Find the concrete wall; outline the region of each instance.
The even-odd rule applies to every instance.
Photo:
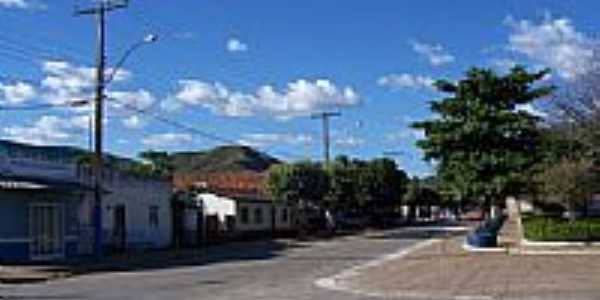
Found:
[[[272,230],[272,209],[275,208],[275,224],[276,230],[289,230],[293,229],[293,220],[295,216],[291,207],[279,204],[273,204],[269,202],[255,201],[238,201],[236,210],[237,214],[237,230],[242,232],[263,231],[268,231]],[[248,209],[248,222],[244,223],[242,219],[242,212],[244,209]],[[262,222],[258,222],[256,215],[257,210],[261,211],[262,215]],[[287,210],[287,219],[283,221],[283,210]]]
[[[202,193],[197,195],[197,199],[201,202],[202,211],[204,216],[217,216],[219,221],[219,230],[225,231],[229,229],[226,227],[226,220],[228,216],[236,217],[236,204],[235,200],[224,197],[219,196],[215,194],[209,193]]]
[[[109,192],[103,195],[103,231],[105,244],[111,245],[114,226],[114,214],[117,207],[125,206],[126,239],[126,248],[130,249],[141,248],[164,248],[170,246],[172,234],[172,217],[171,204],[172,186],[169,181],[136,177],[114,171],[104,177],[103,188]],[[93,193],[86,193],[85,202],[80,212],[80,216],[86,228],[93,228],[93,209],[94,197]],[[150,211],[155,209],[158,213],[158,225],[151,222]],[[87,176],[84,180],[92,180],[93,178]],[[82,176],[86,176],[84,172],[80,172]]]
[[[225,197],[210,193],[201,193],[196,197],[201,203],[204,216],[217,215],[220,223],[220,230],[225,231],[229,230],[226,226],[227,215],[235,218],[235,230],[237,233],[252,232],[264,232],[272,230],[272,209],[275,208],[275,222],[276,230],[291,230],[294,226],[294,213],[292,208],[286,205],[280,204],[274,204],[268,201],[241,200]],[[248,219],[245,223],[242,215],[245,208],[248,213]],[[259,210],[262,217],[257,220],[256,211]],[[284,221],[283,214],[286,209],[287,218]]]

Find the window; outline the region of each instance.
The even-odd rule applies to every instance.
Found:
[[[282,208],[284,209],[281,209],[281,222],[286,223],[288,220],[288,210],[286,208]]]
[[[249,222],[249,209],[246,207],[242,207],[241,210],[241,223],[244,224],[248,224]]]
[[[159,225],[159,207],[157,206],[150,206],[149,209],[149,225],[152,227],[158,227]]]
[[[257,224],[262,224],[263,222],[263,212],[261,208],[255,208],[254,213],[254,217],[256,225]]]

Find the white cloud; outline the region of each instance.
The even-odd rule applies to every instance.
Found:
[[[5,84],[0,82],[0,95],[3,95],[0,99],[5,100],[3,102],[10,104],[21,104],[36,97],[37,95],[36,89],[30,84],[22,82],[17,82],[13,84]]]
[[[334,144],[339,147],[346,148],[350,148],[359,147],[365,144],[365,140],[359,137],[351,136],[347,136],[345,137],[341,137],[337,138],[334,140]]]
[[[244,52],[248,51],[248,45],[236,38],[231,38],[226,42],[226,47],[227,51],[232,52]]]
[[[411,45],[414,51],[419,54],[426,57],[431,65],[435,66],[439,66],[451,63],[455,61],[455,57],[447,52],[441,45],[437,44],[433,45],[434,44],[430,44],[415,42],[411,42]]]
[[[164,147],[173,147],[177,146],[186,145],[193,141],[193,137],[189,134],[177,133],[163,133],[161,134],[157,134],[151,135],[143,139],[142,142],[145,145],[149,147],[155,147],[159,148]]]
[[[68,123],[64,123],[66,128],[67,127],[72,127],[84,130],[89,130],[90,126],[90,121],[93,128],[94,122],[93,118],[91,118],[91,115],[83,114],[82,115],[78,115],[74,116],[69,119]]]
[[[519,64],[515,61],[511,59],[505,58],[501,58],[499,59],[492,59],[491,61],[491,65],[496,69],[497,69],[502,72],[506,72],[518,65]]]
[[[527,104],[525,104],[517,106],[516,109],[517,111],[521,111],[526,112],[534,116],[541,117],[539,118],[544,118],[548,116],[548,113],[545,112],[535,107],[533,104],[529,103]]]
[[[433,85],[435,81],[433,78],[426,76],[404,73],[402,74],[392,74],[386,75],[382,77],[378,80],[378,84],[383,87],[395,89],[409,88],[414,89],[434,89]]]
[[[29,3],[27,1],[23,0],[0,0],[0,6],[8,8],[19,8],[24,9],[29,7]]]
[[[245,134],[238,142],[245,145],[258,148],[263,147],[267,147],[279,144],[294,145],[299,145],[310,144],[313,142],[313,138],[311,135],[303,134],[289,134],[267,133],[253,133],[251,134]]]
[[[549,67],[556,71],[563,78],[568,79],[572,79],[577,76],[587,73],[592,67],[592,59],[594,55],[593,46],[594,42],[583,34],[575,29],[570,19],[566,18],[553,19],[549,15],[539,24],[526,20],[517,21],[509,16],[505,22],[512,30],[509,39],[509,49],[515,52],[520,53]]]
[[[386,135],[386,139],[390,142],[396,143],[399,142],[404,142],[409,141],[411,142],[422,139],[425,137],[424,132],[423,130],[411,128],[404,128],[400,130]]]
[[[46,74],[40,85],[45,88],[45,98],[51,103],[59,104],[76,100],[89,99],[93,99],[93,89],[95,86],[95,67],[77,66],[65,61],[45,61],[42,66],[42,71]],[[131,76],[131,72],[124,70],[118,70],[115,74],[112,82],[120,82],[128,80]],[[106,69],[107,76],[113,73],[113,69]]]
[[[252,116],[263,113],[279,119],[286,119],[301,116],[328,109],[355,105],[359,103],[359,95],[350,87],[338,87],[328,80],[322,79],[311,81],[302,79],[288,83],[286,89],[278,92],[273,86],[267,85],[259,87],[255,93],[251,94],[231,90],[219,83],[211,83],[195,80],[180,80],[180,89],[176,94],[169,97],[166,103],[160,104],[164,109],[177,108],[183,105],[200,105],[209,109],[214,113],[234,117]]]
[[[114,100],[111,103],[112,107],[119,109],[123,108],[127,111],[131,111],[133,109],[146,109],[156,102],[156,98],[148,91],[143,89],[136,91],[111,91],[107,92],[108,99]]]
[[[146,124],[146,122],[140,117],[136,115],[134,115],[129,117],[122,120],[123,126],[130,129],[139,129],[143,128]]]
[[[4,137],[11,140],[38,145],[46,145],[69,144],[73,144],[73,136],[78,129],[88,128],[87,119],[85,124],[81,122],[81,117],[76,117],[72,119],[67,119],[52,115],[45,115],[42,116],[30,126],[19,126],[15,125],[6,127],[3,129]]]

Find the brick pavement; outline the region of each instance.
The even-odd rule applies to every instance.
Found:
[[[364,269],[338,283],[345,288],[369,294],[388,296],[397,296],[418,295],[422,297],[446,299],[460,297],[474,297],[487,299],[600,299],[600,256],[539,256],[509,255],[505,253],[466,253],[461,247],[464,236],[442,241],[398,259],[376,266]]]

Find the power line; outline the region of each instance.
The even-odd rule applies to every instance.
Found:
[[[146,115],[158,121],[171,126],[194,134],[210,140],[221,142],[227,144],[242,146],[247,146],[242,144],[235,140],[230,139],[216,134],[201,130],[195,127],[180,123],[180,122],[172,120],[162,115],[154,113],[127,103],[120,103],[123,107],[136,113]],[[286,152],[278,151],[281,154],[289,158],[299,157],[298,155],[294,155]],[[115,100],[114,98],[108,98],[111,100]]]

